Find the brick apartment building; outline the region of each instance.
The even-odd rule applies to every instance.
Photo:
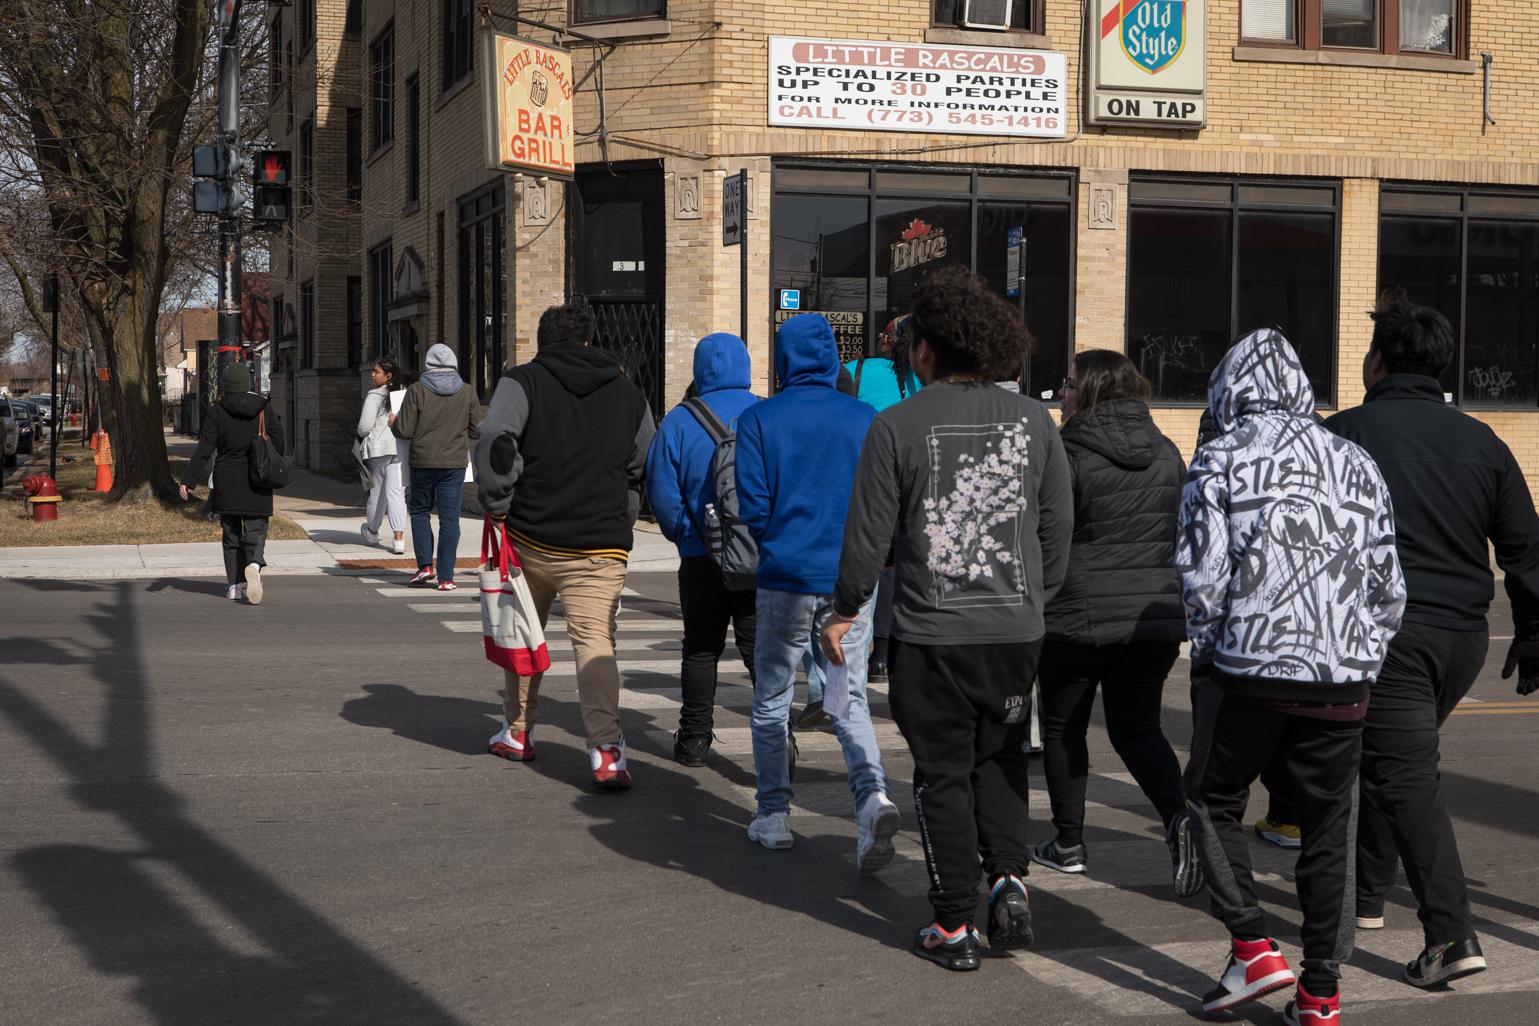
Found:
[[[763,389],[774,322],[795,309],[832,313],[849,351],[870,347],[929,267],[961,261],[1019,301],[1038,342],[1029,388],[1053,403],[1073,350],[1103,346],[1126,351],[1155,383],[1158,420],[1189,452],[1210,371],[1235,335],[1276,324],[1296,343],[1325,409],[1357,403],[1371,308],[1382,286],[1398,283],[1451,317],[1461,346],[1444,388],[1499,431],[1532,474],[1539,463],[1539,13],[1512,0],[1088,0],[856,0],[831,6],[784,0],[556,0],[492,4],[494,28],[513,30],[515,13],[589,38],[524,24],[521,34],[573,48],[576,91],[577,169],[574,182],[486,169],[478,5],[468,0],[301,1],[270,10],[275,48],[273,119],[315,198],[273,260],[281,353],[274,386],[297,423],[301,462],[327,466],[345,458],[369,360],[384,353],[414,367],[430,342],[449,342],[485,400],[502,365],[530,359],[539,311],[568,295],[586,296],[600,317],[601,344],[616,350],[661,411],[685,392],[696,338],[739,325],[739,253],[721,246],[723,179],[748,170],[748,340]],[[1154,108],[1158,123],[1115,120]]]

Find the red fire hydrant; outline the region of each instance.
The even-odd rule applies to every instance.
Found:
[[[32,519],[36,522],[49,522],[57,520],[57,506],[62,500],[54,480],[47,474],[29,475],[23,479],[22,484],[32,511]]]

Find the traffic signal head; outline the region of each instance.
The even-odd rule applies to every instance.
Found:
[[[291,199],[290,174],[290,151],[264,150],[255,154],[253,164],[253,216],[256,221],[269,223],[282,222],[289,220]]]
[[[266,186],[288,186],[290,182],[290,151],[265,150],[256,152],[254,162],[254,185],[258,188]]]

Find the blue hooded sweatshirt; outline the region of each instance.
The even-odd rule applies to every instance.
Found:
[[[705,506],[715,498],[710,472],[715,446],[692,412],[679,405],[665,416],[648,452],[646,471],[648,500],[663,534],[677,546],[681,557],[708,555],[699,527],[704,522]],[[751,369],[750,356],[743,342],[734,334],[714,333],[701,339],[694,352],[694,378],[697,394],[730,429],[744,410],[760,400],[749,390]]]
[[[736,460],[740,515],[759,546],[759,586],[763,589],[817,595],[831,594],[837,578],[845,521],[860,451],[876,411],[868,404],[835,390],[839,370],[838,349],[829,323],[818,314],[803,314],[783,322],[777,334],[774,363],[783,391],[746,411],[739,420]]]

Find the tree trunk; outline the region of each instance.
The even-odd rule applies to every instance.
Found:
[[[112,307],[99,312],[110,385],[105,391],[113,403],[103,420],[111,422],[111,441],[115,460],[114,485],[107,501],[155,499],[167,504],[177,500],[176,482],[171,473],[165,445],[163,411],[156,370],[155,343],[156,311],[160,295],[139,275],[131,275],[124,284],[132,287],[133,292],[119,292]]]

